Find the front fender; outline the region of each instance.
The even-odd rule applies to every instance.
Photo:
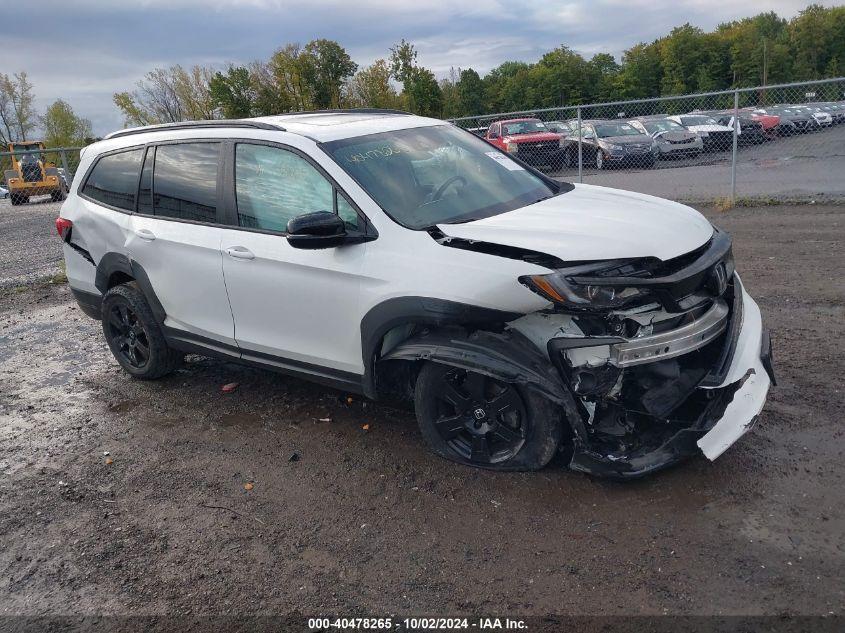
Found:
[[[483,374],[502,381],[519,385],[536,392],[550,400],[567,408],[572,405],[572,399],[557,371],[548,359],[522,334],[512,331],[500,334],[486,331],[475,331],[470,333],[460,328],[444,328],[423,333],[405,340],[387,353],[381,360],[428,360]]]

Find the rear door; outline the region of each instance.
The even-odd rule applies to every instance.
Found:
[[[343,218],[350,233],[364,230],[364,218],[322,169],[299,150],[278,145],[244,141],[235,144],[231,160],[234,177],[231,228],[225,231],[222,247],[225,282],[235,322],[236,339],[244,358],[278,365],[319,378],[323,376],[359,384],[363,369],[360,339],[360,300],[361,274],[366,244],[353,244],[318,250],[304,250],[291,247],[286,238],[287,223],[291,218],[310,212],[333,211]]]
[[[192,140],[148,146],[141,174],[137,211],[131,218],[127,247],[130,257],[142,266],[167,316],[165,326],[178,331],[168,333],[207,344],[220,343],[235,348],[234,324],[223,279],[221,245],[223,231],[219,219],[219,193],[221,189],[223,144],[217,141]]]

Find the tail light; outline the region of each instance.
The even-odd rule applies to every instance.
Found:
[[[56,220],[56,227],[57,233],[62,240],[66,242],[69,238],[73,224],[70,220],[59,217]]]

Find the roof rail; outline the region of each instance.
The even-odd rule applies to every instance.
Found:
[[[344,113],[383,114],[391,114],[412,115],[412,113],[403,110],[383,108],[369,108],[364,107],[360,108],[353,108],[325,109],[287,112],[279,113],[272,116],[292,116],[318,114]]]
[[[211,128],[246,128],[261,129],[277,131],[285,131],[283,127],[276,125],[260,121],[240,120],[206,120],[204,121],[189,121],[152,125],[115,131],[105,136],[103,140],[118,138],[132,135],[164,130],[177,130]]]

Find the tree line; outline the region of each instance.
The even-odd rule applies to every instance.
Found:
[[[268,60],[230,66],[223,71],[203,67],[154,69],[132,91],[115,94],[114,99],[130,125],[191,119],[237,118],[325,108],[354,107],[396,108],[424,115],[448,118],[489,113],[684,94],[840,76],[845,75],[845,7],[809,6],[789,21],[771,11],[720,25],[709,33],[688,23],[649,43],[639,43],[626,50],[619,61],[605,52],[587,59],[565,45],[548,52],[535,62],[506,61],[482,76],[474,68],[452,68],[448,76],[438,81],[433,72],[418,63],[415,45],[404,40],[391,47],[388,55],[361,69],[338,42],[319,38],[303,46],[291,43],[277,50]]]
[[[147,73],[132,89],[112,96],[128,125],[222,118],[238,118],[326,108],[361,107],[400,109],[424,115],[447,118],[491,113],[702,92],[841,76],[845,75],[845,7],[809,6],[789,21],[771,11],[720,25],[709,33],[688,23],[649,43],[639,43],[626,50],[620,60],[601,52],[588,59],[564,45],[546,53],[537,62],[505,61],[482,76],[472,68],[455,68],[438,81],[433,72],[419,63],[415,45],[402,39],[383,58],[361,68],[339,42],[319,38],[304,45],[286,44],[268,58],[221,69],[205,66],[157,68]],[[0,76],[0,141],[27,140],[37,131],[50,147],[84,144],[91,141],[91,122],[76,115],[67,103],[59,99],[40,114],[34,107],[33,87],[25,72]]]

